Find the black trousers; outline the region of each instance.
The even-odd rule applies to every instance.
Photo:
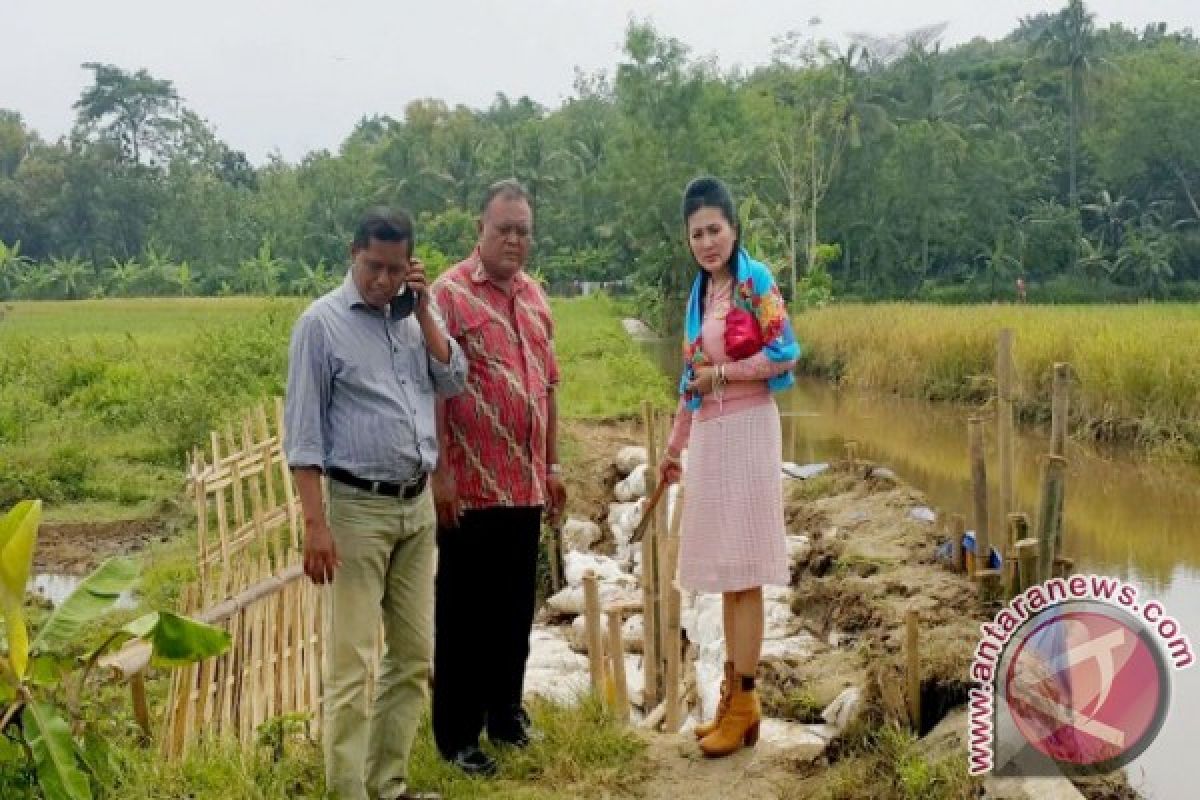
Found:
[[[438,529],[438,564],[436,580],[434,679],[432,710],[433,733],[440,753],[447,759],[478,743],[485,726],[491,740],[512,742],[520,738],[523,726],[522,692],[536,599],[536,574],[542,507],[497,507],[465,512],[457,529]]]

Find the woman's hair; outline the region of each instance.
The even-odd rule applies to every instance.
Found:
[[[738,256],[741,244],[741,233],[734,199],[728,187],[719,179],[709,176],[704,176],[693,179],[686,186],[681,207],[686,237],[691,233],[686,231],[690,217],[697,211],[706,208],[718,209],[735,232],[735,240],[728,265],[733,279],[733,291],[736,293]],[[700,314],[703,319],[704,304],[710,278],[708,271],[704,269],[697,263],[701,278],[700,291]]]

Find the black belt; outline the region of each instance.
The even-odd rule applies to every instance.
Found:
[[[328,476],[341,483],[366,491],[386,496],[408,499],[415,498],[423,492],[427,482],[428,474],[423,472],[415,479],[407,483],[399,483],[383,481],[374,481],[361,478],[343,469],[334,467],[327,470]]]

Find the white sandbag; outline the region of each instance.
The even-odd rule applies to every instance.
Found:
[[[593,571],[601,584],[609,582],[632,584],[634,577],[623,570],[618,562],[612,558],[601,554],[578,552],[566,552],[564,556],[564,568],[567,585],[574,587],[582,586],[583,578],[588,571]]]
[[[614,493],[617,500],[621,502],[633,502],[647,494],[646,477],[648,466],[644,464],[640,464],[626,477],[615,486]]]
[[[581,552],[586,552],[602,538],[602,531],[596,523],[571,517],[564,523],[562,531],[562,545],[564,552],[576,551]]]
[[[582,615],[585,609],[584,592],[582,586],[574,587],[569,586],[547,599],[546,604],[553,613],[565,615]],[[609,605],[619,605],[640,604],[642,597],[640,589],[627,588],[615,583],[601,583],[598,588],[602,607]]]
[[[797,633],[800,628],[800,621],[792,612],[790,607],[787,603],[777,602],[765,602],[765,614],[764,639],[781,639],[789,637]]]
[[[617,454],[615,462],[618,472],[623,477],[628,476],[639,465],[647,463],[648,459],[647,449],[645,447],[633,446],[625,446]]]

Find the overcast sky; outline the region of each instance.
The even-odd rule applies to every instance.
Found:
[[[556,107],[571,91],[574,68],[612,70],[619,60],[624,30],[631,16],[652,21],[660,32],[683,40],[696,55],[714,55],[723,67],[755,65],[769,60],[772,37],[820,18],[822,35],[841,40],[850,32],[890,34],[937,22],[948,22],[947,45],[981,36],[997,38],[1010,31],[1021,16],[1061,7],[1064,0],[593,0],[203,0],[0,0],[0,108],[16,109],[42,136],[53,140],[71,128],[74,103],[91,74],[79,68],[84,61],[109,62],[130,70],[145,67],[156,77],[171,79],[188,106],[212,122],[220,136],[259,164],[274,149],[293,162],[315,148],[336,148],[363,115],[382,113],[399,117],[410,99],[431,96],[476,107],[487,106],[498,90]],[[1200,0],[1090,0],[1100,27],[1117,20],[1138,29],[1151,20],[1200,30]]]

